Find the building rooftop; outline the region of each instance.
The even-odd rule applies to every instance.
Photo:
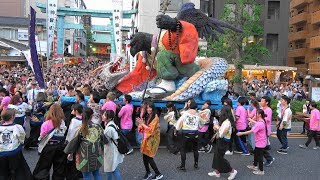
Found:
[[[0,25],[15,26],[20,26],[18,27],[25,26],[29,26],[29,22],[30,22],[29,18],[21,17],[10,17],[0,16]],[[46,23],[46,19],[38,19],[37,17],[36,22],[37,20],[37,24],[41,24],[45,25]]]

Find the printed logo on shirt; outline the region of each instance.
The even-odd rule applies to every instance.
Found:
[[[194,116],[188,116],[187,119],[186,124],[191,126],[195,126],[196,124],[196,117]]]
[[[13,141],[12,142],[13,131],[11,131],[6,129],[2,132],[0,132],[0,144],[4,146],[6,146],[12,143]]]

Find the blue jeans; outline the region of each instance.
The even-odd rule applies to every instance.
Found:
[[[253,151],[255,148],[255,137],[253,133],[249,134],[248,134],[247,138],[248,136],[248,142],[252,148]]]
[[[282,148],[283,149],[287,149],[288,145],[287,132],[291,130],[287,129],[283,129],[281,130],[277,129],[277,137],[280,142],[282,145],[281,149]]]
[[[98,168],[97,170],[90,172],[82,172],[83,176],[83,179],[85,180],[89,180],[93,179],[91,178],[93,175],[94,179],[95,180],[102,180],[101,174],[100,173]]]
[[[121,129],[122,134],[127,137],[128,140],[128,134],[130,133],[131,129]],[[128,149],[131,150],[132,148],[131,144],[129,143],[129,139],[128,142]]]
[[[121,177],[120,172],[118,167],[114,170],[116,171],[111,172],[107,172],[107,180],[112,180],[113,178],[114,175],[114,179],[117,180],[121,180]]]

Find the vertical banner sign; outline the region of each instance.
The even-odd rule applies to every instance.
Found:
[[[122,24],[122,18],[123,4],[123,0],[112,0],[113,4],[113,22],[114,34],[116,49],[116,53],[118,56],[122,54],[122,34],[121,30]]]
[[[29,36],[29,40],[31,56],[32,65],[35,76],[40,88],[45,88],[45,85],[43,76],[41,68],[38,57],[36,45],[35,29],[36,27],[36,14],[35,10],[31,7],[30,8],[30,13],[31,17],[30,22]]]
[[[47,53],[48,53],[47,57],[49,57],[51,52],[50,51],[54,36],[55,29],[56,25],[57,13],[57,1],[59,0],[47,0]]]

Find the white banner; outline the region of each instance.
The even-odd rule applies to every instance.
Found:
[[[312,100],[317,102],[320,101],[320,87],[312,87],[312,93],[311,98]]]
[[[55,29],[56,25],[57,13],[58,0],[47,0],[47,50],[48,48],[47,52],[50,57],[51,44],[52,45]]]
[[[29,50],[23,51],[22,52],[24,55],[27,61],[33,72],[34,72],[33,65],[31,58],[31,54],[30,49]]]
[[[122,18],[123,4],[123,0],[112,0],[113,4],[113,20],[114,34],[116,49],[116,53],[118,56],[122,54],[122,34],[121,30],[122,24]]]

